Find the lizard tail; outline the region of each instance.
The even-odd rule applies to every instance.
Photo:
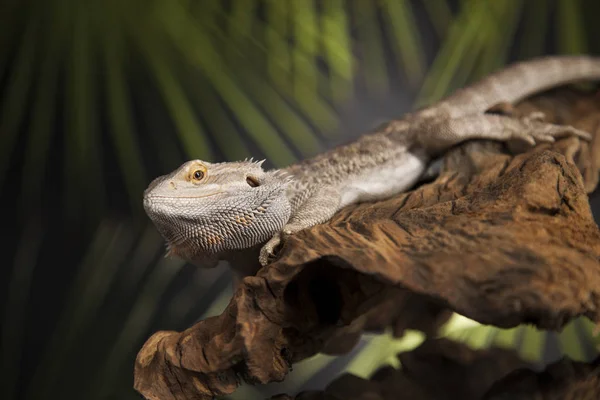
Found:
[[[589,80],[600,80],[600,57],[584,56],[549,56],[513,64],[463,89],[457,91],[436,105],[435,108],[442,106],[447,116],[455,118],[474,113],[481,113],[500,103],[513,103],[540,91],[578,81]]]

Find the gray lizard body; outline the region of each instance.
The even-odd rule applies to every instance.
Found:
[[[144,208],[169,245],[169,253],[201,266],[214,266],[218,259],[226,259],[240,250],[261,246],[259,260],[262,265],[267,264],[275,249],[286,236],[328,220],[342,207],[360,202],[384,199],[407,190],[418,181],[431,161],[452,146],[471,139],[487,139],[503,141],[520,139],[533,145],[537,142],[553,141],[556,136],[575,135],[589,140],[589,135],[572,127],[544,123],[542,115],[536,114],[521,119],[484,113],[497,104],[512,103],[542,90],[579,80],[600,79],[600,59],[584,56],[542,58],[513,65],[453,94],[434,105],[406,115],[401,119],[389,122],[353,141],[281,170],[263,171],[260,162],[246,161],[222,163],[210,163],[199,160],[189,161],[176,170],[153,181],[144,193]]]

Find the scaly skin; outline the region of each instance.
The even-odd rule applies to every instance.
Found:
[[[522,140],[534,146],[537,142],[553,142],[558,136],[574,135],[589,140],[589,134],[571,127],[545,123],[539,113],[523,118],[484,114],[489,108],[502,103],[512,103],[542,90],[579,80],[600,79],[600,59],[583,56],[548,57],[512,65],[430,106],[385,124],[351,143],[336,148],[281,170],[263,171],[260,162],[246,161],[214,164],[199,160],[189,161],[173,172],[155,179],[144,193],[144,209],[167,241],[170,254],[204,267],[215,266],[217,259],[248,259],[243,254],[244,249],[260,249],[259,261],[263,266],[268,263],[275,249],[286,236],[328,220],[342,207],[359,202],[384,199],[409,189],[422,176],[431,160],[453,146],[469,139]],[[253,273],[250,267],[243,274]]]

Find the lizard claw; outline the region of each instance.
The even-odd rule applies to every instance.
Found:
[[[509,102],[500,102],[489,108],[486,112],[489,113],[498,114],[508,116],[514,116],[516,112],[513,104]]]
[[[587,132],[578,129],[571,126],[563,125],[559,125],[541,122],[543,117],[543,113],[533,113],[528,117],[523,119],[523,122],[527,125],[527,129],[515,132],[517,137],[527,142],[533,146],[540,142],[553,143],[558,138],[569,136],[575,136],[588,141],[592,139],[591,135]]]
[[[280,246],[282,242],[285,242],[289,236],[293,234],[296,230],[289,227],[275,234],[261,249],[259,257],[259,261],[262,266],[266,266],[275,256],[275,250]]]
[[[281,241],[281,233],[278,232],[261,248],[259,257],[259,261],[262,266],[266,266],[275,255],[275,249],[280,245]]]
[[[545,113],[537,111],[535,112],[531,112],[525,119],[526,122],[541,122],[545,121],[546,117]]]

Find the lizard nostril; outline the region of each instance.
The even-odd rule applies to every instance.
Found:
[[[177,189],[177,187],[174,181],[170,181],[170,183],[169,183],[172,189]]]

